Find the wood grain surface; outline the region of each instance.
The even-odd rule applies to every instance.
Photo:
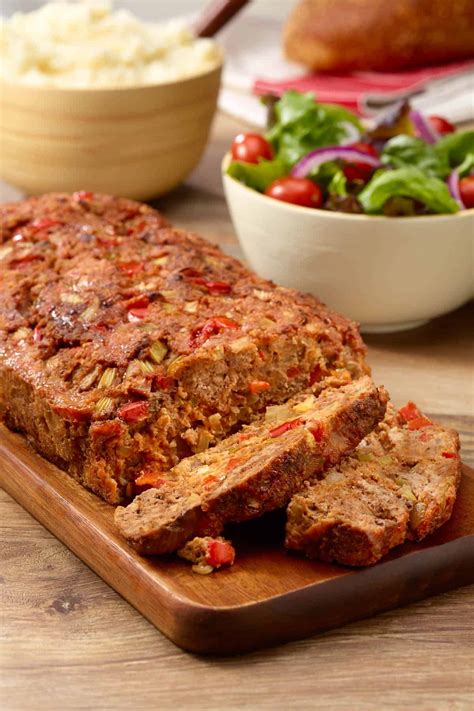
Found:
[[[334,711],[396,709],[424,711],[470,710],[474,697],[472,614],[474,586],[467,587],[305,640],[235,658],[197,657],[180,651],[7,495],[0,492],[1,543],[0,706],[4,709],[209,709],[330,709]],[[474,396],[472,369],[474,350],[472,331],[474,309],[469,305],[418,330],[400,334],[369,337],[369,357],[377,381],[385,384],[398,404],[410,398],[440,420],[461,430],[463,460],[474,465],[474,434],[472,424]],[[241,124],[219,116],[207,154],[189,183],[158,203],[177,224],[205,234],[234,254],[239,254],[221,191],[218,164],[232,135],[241,129]],[[2,200],[15,199],[19,195],[6,186],[0,192]]]

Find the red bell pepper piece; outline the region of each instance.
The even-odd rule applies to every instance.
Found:
[[[194,285],[203,287],[212,295],[230,294],[232,287],[228,282],[220,281],[209,281],[202,277],[193,277],[191,281]]]
[[[32,252],[29,252],[20,257],[13,259],[10,263],[11,268],[21,267],[24,264],[30,263],[30,262],[41,259],[41,256]]]
[[[289,368],[286,374],[289,379],[292,379],[296,377],[301,374],[302,370],[298,367],[292,367],[290,368]]]
[[[149,297],[145,295],[141,295],[132,300],[127,304],[128,314],[128,318],[129,322],[136,322],[144,319],[147,315],[147,309],[150,302]]]
[[[266,381],[252,381],[249,385],[249,389],[252,394],[257,394],[264,391],[268,390],[270,388],[270,384]]]
[[[242,457],[231,457],[228,461],[225,470],[229,471],[233,469],[244,460],[243,459]]]
[[[223,565],[233,565],[235,558],[235,551],[233,547],[230,543],[223,541],[213,540],[209,542],[206,557],[206,562],[213,567],[219,567]]]
[[[316,423],[314,424],[309,426],[308,428],[311,433],[313,436],[316,442],[320,443],[324,440],[324,436],[325,434],[324,429],[321,423]]]
[[[159,388],[163,390],[167,390],[171,387],[173,383],[173,379],[163,375],[159,375],[154,377],[154,381]]]
[[[117,412],[117,416],[128,423],[135,423],[147,417],[149,410],[149,403],[145,401],[137,401],[123,405]]]
[[[408,430],[418,430],[428,426],[432,425],[432,422],[425,416],[421,415],[420,417],[413,419],[408,422]]]
[[[36,326],[33,331],[33,340],[35,343],[39,343],[43,340],[43,335],[39,326]]]
[[[432,424],[432,423],[428,418],[423,415],[414,403],[410,401],[397,412],[400,418],[406,422],[410,430],[417,430]]]
[[[144,266],[144,262],[137,262],[132,261],[126,262],[118,263],[118,268],[128,276],[132,276],[143,270]]]
[[[158,488],[166,482],[166,480],[160,477],[160,475],[154,472],[144,472],[134,482],[136,486],[140,487],[144,487],[146,486],[154,488]]]
[[[121,424],[118,422],[113,420],[109,420],[96,423],[93,428],[92,433],[95,438],[104,438],[104,439],[120,435],[122,428]]]
[[[77,202],[79,202],[85,200],[91,200],[94,196],[93,192],[87,191],[77,191],[73,193],[73,199]]]
[[[73,407],[56,407],[55,410],[58,414],[62,416],[67,420],[77,423],[84,422],[88,420],[90,415],[89,411]]]
[[[127,307],[128,309],[133,308],[144,308],[148,306],[150,302],[149,296],[145,295],[140,295],[128,301]]]
[[[34,220],[33,220],[30,226],[36,231],[38,231],[51,228],[51,227],[64,224],[63,222],[58,220],[47,218],[39,218]]]
[[[192,332],[190,338],[190,347],[193,349],[201,345],[213,336],[218,334],[220,331],[228,328],[233,329],[237,329],[240,325],[231,319],[224,316],[216,316],[206,322],[203,326],[199,327]]]
[[[399,409],[398,414],[402,419],[406,422],[413,420],[421,416],[421,413],[417,407],[413,402],[409,401],[405,406]]]
[[[302,418],[297,418],[297,419],[285,422],[269,431],[270,437],[275,438],[285,433],[286,432],[295,428],[302,424]]]
[[[457,453],[453,452],[444,451],[443,453],[442,451],[442,456],[449,459],[453,459],[458,457]]]
[[[96,240],[97,243],[102,246],[107,247],[112,247],[120,245],[120,241],[117,237],[111,236],[97,235]]]
[[[148,308],[133,308],[128,310],[128,321],[132,323],[140,321],[146,318],[148,312]]]

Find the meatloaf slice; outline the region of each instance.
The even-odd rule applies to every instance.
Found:
[[[345,368],[355,378],[367,372],[364,347],[355,324],[333,313],[315,298],[276,285],[259,277],[201,237],[171,227],[157,211],[146,205],[120,198],[81,192],[70,195],[53,193],[0,207],[0,416],[10,428],[23,431],[38,450],[112,504],[135,494],[135,477],[145,465],[168,470],[182,458],[205,450],[257,416],[267,404],[281,403],[329,374]]]
[[[116,510],[115,521],[121,533],[135,549],[145,554],[173,552],[194,536],[218,535],[226,523],[243,521],[284,506],[307,479],[335,464],[358,444],[363,437],[383,418],[388,397],[382,387],[378,389],[367,376],[348,385],[325,389],[318,397],[310,392],[301,393],[282,405],[268,408],[263,418],[205,452],[183,460],[166,475],[158,475],[152,488],[142,493],[126,508],[120,507]]]
[[[369,565],[376,562],[395,546],[407,540],[420,540],[435,530],[450,518],[455,500],[460,477],[459,441],[457,433],[434,424],[421,414],[413,404],[409,403],[397,413],[390,405],[386,418],[358,447],[354,453],[330,470],[322,481],[310,485],[293,497],[288,508],[286,547],[306,553],[308,557],[355,566]]]

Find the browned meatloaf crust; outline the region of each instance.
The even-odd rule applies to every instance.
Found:
[[[397,416],[392,405],[383,423],[359,445],[356,451],[327,473],[323,481],[311,485],[293,498],[288,508],[286,544],[288,548],[304,552],[308,557],[355,566],[374,564],[393,547],[407,540],[420,540],[450,519],[460,478],[459,439],[457,433],[432,423],[422,415],[406,420],[407,414],[416,412],[413,405],[402,408]]]
[[[156,479],[153,488],[141,493],[127,508],[119,507],[115,513],[115,521],[121,533],[135,549],[145,554],[173,552],[194,536],[218,535],[226,523],[248,520],[286,505],[294,493],[315,474],[336,463],[360,442],[385,415],[387,396],[383,389],[377,389],[368,376],[338,388],[327,388],[317,396],[310,392],[302,392],[283,405],[270,407],[260,421],[252,424],[207,451],[183,460],[165,476]]]
[[[185,456],[207,449],[242,424],[252,421],[267,404],[282,402],[328,373],[345,367],[355,376],[368,371],[364,363],[365,350],[355,324],[333,313],[313,297],[279,287],[257,276],[199,236],[169,226],[164,218],[152,208],[130,200],[86,193],[51,194],[0,207],[0,415],[8,426],[26,433],[32,444],[45,456],[113,504],[135,493],[134,480],[143,468],[167,470]]]

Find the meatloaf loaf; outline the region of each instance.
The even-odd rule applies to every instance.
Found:
[[[115,521],[121,533],[135,549],[144,554],[173,552],[194,536],[217,536],[226,523],[248,520],[286,505],[292,496],[315,474],[336,463],[356,446],[385,415],[387,396],[383,389],[378,389],[367,376],[339,388],[326,388],[318,397],[310,392],[300,393],[285,404],[268,408],[261,420],[250,425],[206,452],[184,459],[165,476],[154,476],[153,487],[136,497],[127,508],[119,507],[115,513]]]
[[[327,472],[324,480],[311,485],[293,498],[288,508],[286,547],[306,553],[308,557],[355,566],[374,564],[393,547],[407,540],[421,540],[450,519],[460,478],[459,438],[457,433],[434,424],[421,414],[413,404],[409,403],[397,413],[390,405],[386,418],[375,431],[360,444],[355,453]]]
[[[135,479],[144,468],[166,471],[184,457],[207,449],[243,424],[251,422],[268,404],[279,404],[327,374],[345,368],[355,377],[367,372],[364,347],[355,324],[333,313],[313,297],[285,289],[260,278],[202,238],[172,227],[154,208],[129,200],[82,192],[70,195],[51,194],[0,207],[0,415],[9,427],[23,432],[41,453],[112,504],[135,494]]]

